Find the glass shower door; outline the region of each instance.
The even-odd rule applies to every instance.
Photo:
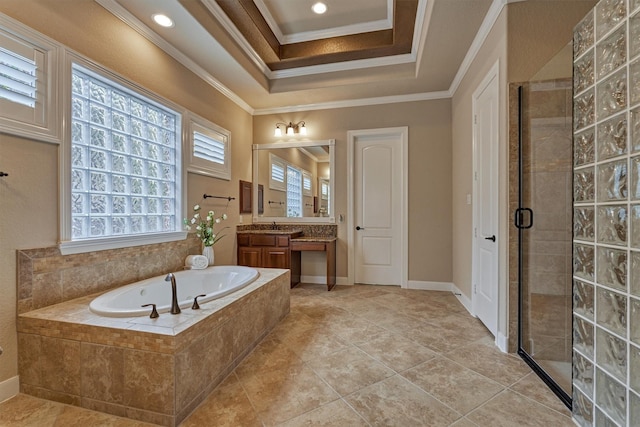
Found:
[[[515,222],[519,230],[519,286],[520,292],[519,329],[519,353],[524,359],[567,405],[571,406],[572,299],[572,79],[566,78],[529,82],[520,88],[519,208],[515,215]]]

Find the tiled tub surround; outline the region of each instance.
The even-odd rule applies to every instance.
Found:
[[[640,426],[640,296],[640,0],[602,0],[576,27],[574,37],[574,188],[573,311],[574,315],[573,344],[573,416],[581,426],[607,425]]]
[[[200,240],[191,233],[187,239],[173,242],[69,255],[62,255],[57,247],[22,250],[17,250],[17,269],[18,273],[17,288],[18,299],[17,306],[18,313],[22,313],[84,296],[101,292],[141,280],[183,269],[185,259],[188,255],[199,254],[202,250]]]
[[[113,318],[100,317],[90,312],[87,306],[93,297],[87,296],[18,315],[19,367],[22,393],[161,425],[174,426],[187,417],[289,311],[289,270],[259,269],[260,277],[248,286],[226,297],[202,304],[201,310],[184,309],[180,315],[163,314],[155,320],[147,317]]]

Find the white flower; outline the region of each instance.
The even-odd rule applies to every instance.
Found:
[[[190,222],[192,223],[190,224],[195,224],[196,222],[196,218],[192,218]]]
[[[206,222],[207,220],[208,222],[212,220],[212,216],[208,215],[206,218]]]
[[[200,206],[201,205],[198,204],[194,205],[194,206],[193,210],[196,211],[200,210]]]
[[[227,214],[226,213],[222,215],[222,219],[225,220],[227,219]]]
[[[197,227],[196,225],[196,230],[201,230],[202,229],[200,225],[198,225]]]
[[[215,212],[210,210],[208,213],[209,216],[213,217],[215,214]]]
[[[216,218],[215,221],[215,223],[220,223],[221,221],[221,219],[220,218]]]

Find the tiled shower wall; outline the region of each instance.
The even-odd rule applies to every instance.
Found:
[[[573,294],[574,298],[573,413],[575,419],[581,426],[640,426],[640,0],[602,0],[578,25],[574,33],[574,211]]]

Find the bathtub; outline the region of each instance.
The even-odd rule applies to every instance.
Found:
[[[123,286],[112,290],[95,298],[90,304],[89,308],[94,313],[102,316],[113,317],[126,317],[150,315],[150,307],[141,308],[143,304],[156,304],[158,313],[169,312],[171,304],[171,284],[165,280],[166,275],[162,275]],[[246,286],[255,280],[259,274],[255,268],[240,266],[214,266],[203,270],[187,270],[174,273],[177,285],[177,293],[180,308],[189,308],[193,303],[194,297],[203,294],[206,296],[198,298],[198,303],[204,303],[225,296]]]

